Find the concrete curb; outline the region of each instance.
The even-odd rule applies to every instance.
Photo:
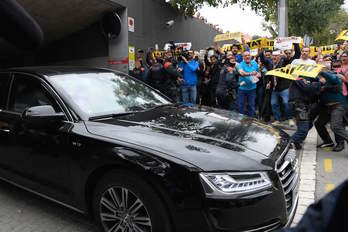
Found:
[[[303,147],[303,151],[300,155],[300,175],[299,198],[299,202],[296,214],[294,218],[292,226],[295,226],[301,219],[309,205],[315,202],[316,173],[317,161],[317,141],[318,135],[316,129],[313,127],[309,132]]]

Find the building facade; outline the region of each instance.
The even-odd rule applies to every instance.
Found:
[[[46,39],[44,44],[39,50],[26,52],[0,46],[0,59],[8,66],[47,65],[83,65],[105,67],[125,72],[129,71],[129,56],[138,49],[148,50],[158,45],[159,49],[163,49],[165,43],[170,41],[179,42],[191,42],[194,49],[203,49],[213,44],[213,38],[220,32],[198,19],[184,16],[163,0],[62,0],[53,2],[45,0],[26,0],[17,1],[34,17],[42,28]],[[121,31],[118,36],[111,38],[102,33],[101,20],[104,14],[115,11],[119,16],[121,24]]]

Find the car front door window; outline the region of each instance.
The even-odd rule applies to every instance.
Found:
[[[47,92],[43,87],[39,81],[33,77],[27,76],[23,77],[22,75],[16,76],[15,79],[14,84],[12,89],[10,105],[9,106],[9,110],[15,112],[19,113],[23,113],[27,108],[36,106],[49,105],[54,105]]]

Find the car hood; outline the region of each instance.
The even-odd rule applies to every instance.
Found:
[[[105,120],[91,121],[86,122],[87,130],[92,134],[131,143],[157,151],[168,156],[174,157],[189,163],[205,171],[245,171],[266,170],[273,169],[275,161],[288,142],[289,138],[287,134],[268,125],[263,124],[256,120],[238,114],[216,109],[201,107],[194,108],[170,106],[165,106],[147,111]]]

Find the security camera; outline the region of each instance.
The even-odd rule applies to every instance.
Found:
[[[174,25],[175,21],[173,20],[169,20],[171,21],[166,22],[166,26],[168,27],[172,27]]]

